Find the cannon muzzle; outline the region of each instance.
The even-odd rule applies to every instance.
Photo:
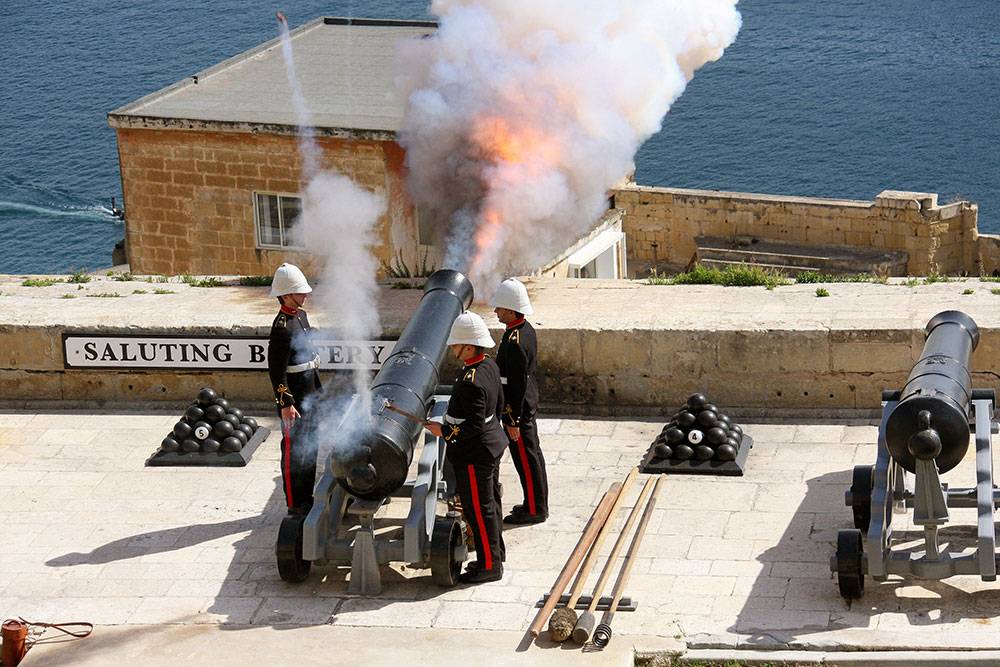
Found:
[[[964,457],[969,446],[970,430],[971,375],[969,369],[970,358],[979,341],[979,330],[972,318],[959,311],[946,311],[938,314],[929,321],[925,329],[926,341],[920,358],[913,367],[901,392],[899,402],[888,418],[885,431],[887,445],[892,457],[910,472],[915,472],[916,459],[935,460],[939,472],[943,473],[955,467]]]

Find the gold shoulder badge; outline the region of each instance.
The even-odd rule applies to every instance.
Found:
[[[474,382],[475,379],[476,369],[470,369],[464,376],[463,380],[469,382]]]
[[[509,341],[515,344],[519,344],[519,329],[514,329],[509,337]]]
[[[284,313],[280,313],[276,320],[276,325],[282,327],[287,327],[287,317]]]

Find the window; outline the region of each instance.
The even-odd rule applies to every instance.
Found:
[[[292,247],[296,245],[293,233],[301,213],[301,198],[297,196],[270,194],[254,193],[255,209],[255,219],[259,246],[282,247]]]

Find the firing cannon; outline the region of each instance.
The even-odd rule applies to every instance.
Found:
[[[991,444],[995,398],[993,389],[973,389],[968,363],[980,339],[978,327],[968,315],[958,311],[944,311],[931,319],[925,329],[926,340],[920,359],[914,364],[902,391],[883,391],[883,412],[878,434],[877,460],[874,466],[856,466],[844,501],[852,508],[855,528],[838,531],[836,554],[831,558],[831,570],[837,573],[840,592],[846,600],[863,596],[865,574],[882,581],[890,574],[938,580],[959,574],[979,574],[984,581],[996,580],[997,564],[994,512],[1000,504],[1000,497],[993,483]],[[949,520],[948,508],[976,507],[978,512],[978,548],[972,553],[941,552],[937,530]],[[924,529],[924,552],[893,552],[891,519],[894,513],[903,513],[913,508],[913,522]],[[950,488],[940,482],[940,476],[956,467],[967,454],[971,435],[975,437],[977,484],[975,488]]]
[[[371,595],[381,592],[379,564],[405,562],[418,567],[430,565],[433,581],[442,585],[454,585],[465,559],[464,526],[457,512],[438,513],[449,491],[444,476],[445,442],[423,431],[423,420],[444,415],[448,398],[439,391],[439,373],[452,323],[473,301],[473,287],[465,276],[454,270],[438,270],[428,278],[420,304],[370,386],[370,400],[356,395],[335,433],[317,435],[332,439],[333,447],[314,491],[314,505],[306,517],[286,516],[279,530],[276,551],[279,574],[286,582],[304,581],[313,563],[351,565],[349,592]],[[390,496],[411,499],[401,538],[385,531],[375,534],[375,517]],[[420,439],[424,438],[415,480],[407,482],[407,475]]]

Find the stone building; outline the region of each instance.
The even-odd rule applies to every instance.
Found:
[[[116,130],[126,214],[126,251],[131,270],[135,273],[264,275],[285,260],[309,265],[312,260],[291,234],[300,205],[302,159],[298,148],[296,112],[278,38],[109,113],[109,123]],[[380,260],[387,263],[399,252],[410,262],[423,251],[418,220],[404,193],[404,151],[395,140],[404,105],[392,95],[395,50],[398,40],[430,33],[436,28],[432,22],[359,20],[320,18],[291,31],[298,78],[306,97],[323,163],[370,189],[384,192],[390,206],[378,230],[381,242],[375,249]]]
[[[109,123],[116,130],[126,214],[126,252],[131,271],[142,274],[266,275],[286,259],[310,268],[313,259],[291,234],[300,206],[302,162],[298,142],[298,119],[278,38],[109,113]],[[399,40],[431,34],[437,27],[433,22],[326,18],[315,19],[291,32],[297,77],[307,103],[323,165],[385,194],[389,207],[377,229],[379,241],[374,250],[383,267],[404,263],[411,270],[436,264],[441,256],[430,229],[424,229],[405,192],[404,150],[395,139],[405,108],[394,92],[394,64]],[[619,217],[609,216],[597,223],[592,233],[540,270],[550,275],[617,278],[624,275],[624,235]]]

